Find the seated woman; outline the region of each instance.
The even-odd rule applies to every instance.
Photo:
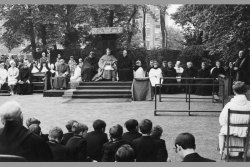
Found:
[[[153,91],[155,91],[155,88],[156,84],[160,84],[160,78],[164,77],[162,76],[162,72],[161,68],[158,67],[158,62],[156,61],[154,61],[153,68],[150,69],[149,73],[149,77],[151,84],[153,88]],[[158,90],[157,88],[157,92],[153,92],[156,93],[158,92]],[[163,80],[161,80],[161,82],[162,84]]]
[[[79,65],[76,66],[74,73],[74,75],[70,77],[71,88],[75,88],[78,84],[79,86],[79,84],[82,80],[81,74],[81,70],[83,65],[83,62],[80,62]]]
[[[0,65],[0,91],[2,87],[6,82],[6,80],[8,76],[8,73],[6,69],[4,69],[4,62],[1,62]]]
[[[244,82],[238,81],[237,81],[233,84],[232,88],[235,95],[231,100],[230,102],[226,104],[221,113],[219,118],[219,122],[221,126],[221,129],[219,135],[219,144],[220,154],[222,154],[225,140],[225,135],[227,135],[228,114],[228,109],[242,111],[249,111],[250,109],[250,101],[248,101],[245,95],[245,94],[247,91],[247,87]],[[230,132],[229,134],[234,136],[241,137],[246,137],[247,133],[247,127],[230,127]],[[248,123],[249,119],[249,117],[245,115],[237,115],[235,114],[231,116],[232,123],[239,124],[243,124]]]
[[[119,58],[117,64],[118,71],[119,81],[132,81],[133,79],[133,66],[132,59],[127,55],[127,51],[125,50],[123,50],[123,54],[122,57]]]
[[[14,89],[17,83],[17,79],[19,75],[19,71],[17,67],[16,68],[16,64],[15,61],[10,61],[10,65],[12,66],[8,69],[8,85],[10,88],[10,92],[11,90],[10,94],[13,95],[14,95]]]
[[[40,72],[39,71],[39,70],[35,62],[34,61],[31,65],[31,72],[32,74]]]
[[[136,66],[134,68],[134,78],[145,78],[146,74],[145,70],[142,68],[142,64],[140,60],[137,60],[136,62]]]
[[[55,77],[56,72],[55,69],[55,65],[54,64],[50,64],[50,75],[51,77]]]
[[[27,94],[31,94],[32,92],[31,79],[30,81],[31,77],[31,72],[29,67],[28,66],[27,62],[24,62],[24,63],[20,69],[18,78],[17,89],[17,94],[22,95]]]

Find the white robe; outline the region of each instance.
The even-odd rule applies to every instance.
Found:
[[[14,67],[15,68],[10,67],[8,70],[8,85],[16,85],[17,82],[17,78],[19,74],[19,72],[18,68]]]
[[[151,70],[150,68],[149,74],[149,78],[152,86],[155,87],[156,84],[160,84],[160,78],[162,78],[162,70],[159,68],[156,69],[152,68]],[[163,80],[163,78],[161,81],[162,84]]]
[[[2,84],[3,85],[5,83],[8,76],[8,73],[6,69],[0,69],[0,89]]]
[[[32,74],[37,73],[40,71],[35,67],[34,67],[31,72]]]
[[[78,66],[77,66],[74,72],[74,74],[71,78],[70,76],[70,81],[73,82],[78,82],[82,81],[81,72],[81,68]]]
[[[145,72],[142,67],[140,67],[135,71],[134,72],[134,78],[144,78],[145,76]]]

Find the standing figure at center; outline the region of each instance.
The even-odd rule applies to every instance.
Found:
[[[133,67],[132,60],[127,54],[127,50],[123,50],[123,54],[122,57],[119,58],[117,63],[118,71],[119,81],[132,81],[133,77]]]
[[[162,78],[162,72],[161,68],[158,67],[158,62],[156,61],[155,60],[153,68],[149,71],[149,77],[151,84],[153,88],[153,92],[154,91],[155,91],[155,89],[156,85],[162,83],[163,81],[163,80],[159,78]],[[156,92],[153,93],[156,93],[157,94],[159,90],[158,88],[156,91]]]
[[[177,74],[175,68],[174,69],[173,64],[170,60],[167,65],[167,67],[164,73],[163,72],[163,77],[167,77],[176,78]],[[176,93],[176,88],[178,88],[174,85],[167,85],[165,89],[165,92],[168,94],[172,94]],[[176,79],[164,79],[164,83],[174,84],[178,82],[177,81]]]
[[[98,63],[99,68],[98,70],[98,74],[96,74],[92,80],[94,81],[105,80],[110,80],[114,81],[116,80],[117,66],[117,60],[112,54],[111,56],[111,51],[108,47],[106,50],[106,54],[101,57]]]

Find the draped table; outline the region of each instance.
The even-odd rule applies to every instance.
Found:
[[[132,85],[132,95],[133,101],[150,101],[154,98],[153,97],[152,89],[150,81],[148,77],[144,78],[134,78]]]

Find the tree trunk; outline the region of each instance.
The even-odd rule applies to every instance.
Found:
[[[132,38],[134,34],[133,30],[134,30],[136,25],[135,18],[132,19],[132,24],[131,29],[128,34],[127,48],[130,49],[131,48],[131,44]]]
[[[43,49],[47,49],[47,45],[46,36],[47,34],[46,29],[46,25],[42,24],[41,27],[41,36],[43,47]]]
[[[147,8],[145,7],[143,7],[143,45],[145,49],[146,47],[146,16]]]
[[[109,27],[113,27],[114,13],[114,11],[112,10],[110,10],[109,13],[108,23]]]
[[[32,56],[35,57],[36,55],[36,43],[35,39],[36,37],[35,36],[34,25],[32,20],[29,20],[29,28],[30,32],[29,30],[30,33],[29,33],[31,45],[32,51]],[[29,15],[32,16],[32,9],[30,8],[27,10],[29,11]]]
[[[160,12],[160,23],[161,27],[162,39],[162,48],[165,48],[167,46],[166,41],[166,32],[165,17],[165,12],[166,14],[165,10],[166,12],[165,8],[163,9],[161,9]]]

